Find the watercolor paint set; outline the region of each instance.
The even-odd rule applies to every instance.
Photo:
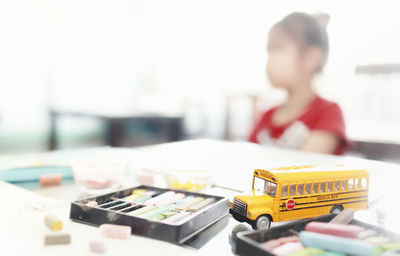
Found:
[[[78,200],[71,203],[70,215],[70,219],[74,221],[86,224],[98,226],[105,224],[112,224],[130,226],[133,234],[175,243],[181,244],[224,217],[229,213],[229,201],[227,198],[199,193],[191,192],[180,190],[165,189],[148,186],[139,186],[137,187],[129,188],[98,196]]]
[[[309,219],[304,219],[263,230],[238,232],[232,248],[237,255],[244,256],[258,256],[281,255],[300,256],[315,255],[328,256],[361,255],[383,255],[387,256],[400,255],[400,236],[383,228],[372,225],[344,216],[347,213],[343,212],[337,215],[333,214],[325,215]]]

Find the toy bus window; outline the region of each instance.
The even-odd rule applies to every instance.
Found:
[[[346,190],[347,188],[347,180],[343,180],[342,182],[342,186],[341,190]]]
[[[289,189],[290,195],[290,196],[294,196],[296,191],[296,185],[290,185],[290,191]]]
[[[325,193],[326,191],[326,182],[321,182],[320,185],[320,193]]]
[[[264,193],[265,189],[265,180],[255,176],[254,179],[253,189],[260,193]]]
[[[281,196],[283,197],[287,197],[288,195],[288,186],[286,185],[282,185],[281,192]]]
[[[318,193],[318,191],[319,183],[313,183],[312,192],[313,193]]]
[[[360,189],[360,185],[361,185],[360,179],[355,179],[355,189]]]
[[[354,179],[349,179],[348,184],[348,188],[349,190],[353,190],[354,188]]]
[[[335,191],[340,191],[340,181],[335,181],[334,186],[334,191],[337,192]]]
[[[298,184],[297,193],[299,195],[303,195],[304,193],[304,184]]]
[[[265,193],[271,196],[271,197],[275,197],[276,195],[276,189],[277,185],[274,183],[269,181],[265,181]]]
[[[332,192],[333,190],[333,182],[331,181],[329,182],[328,183],[327,188],[327,192]]]
[[[306,184],[305,185],[305,193],[303,194],[311,194],[311,190],[312,184],[310,183]]]
[[[361,187],[362,189],[366,189],[367,187],[367,179],[366,178],[362,178],[361,181]]]

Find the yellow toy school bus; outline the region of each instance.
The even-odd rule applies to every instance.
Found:
[[[287,167],[267,170],[257,169],[254,171],[252,188],[252,195],[246,195],[235,196],[230,212],[236,220],[249,223],[255,229],[267,229],[272,221],[284,221],[314,217],[330,213],[337,213],[346,208],[352,208],[356,210],[368,209],[368,203],[369,174],[364,170],[350,170],[341,165],[333,165],[331,166],[301,166]]]

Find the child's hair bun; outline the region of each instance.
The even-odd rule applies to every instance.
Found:
[[[329,14],[325,13],[318,13],[314,15],[313,16],[317,22],[320,26],[321,28],[326,29],[330,21],[330,17]]]

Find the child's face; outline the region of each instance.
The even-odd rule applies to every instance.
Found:
[[[268,52],[267,65],[267,74],[269,78],[272,85],[281,88],[285,89],[289,89],[296,85],[300,79],[302,79],[304,75],[304,71],[302,68],[302,61],[301,50],[299,44],[293,39],[287,35],[282,31],[278,28],[274,28],[270,31],[268,44],[267,48]]]

